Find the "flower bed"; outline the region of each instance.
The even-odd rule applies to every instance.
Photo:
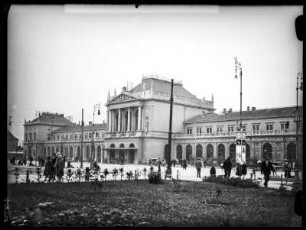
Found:
[[[215,177],[211,177],[205,178],[204,177],[203,182],[208,182],[221,184],[233,186],[248,188],[255,188],[259,187],[258,183],[255,182],[250,179],[241,179],[237,177],[238,178],[229,178],[229,179],[222,176],[219,176]]]

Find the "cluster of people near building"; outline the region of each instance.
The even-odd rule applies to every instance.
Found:
[[[47,159],[45,166],[44,174],[45,178],[45,182],[47,179],[49,183],[54,181],[56,178],[57,176],[57,179],[60,183],[62,180],[62,178],[64,174],[65,162],[65,157],[62,156],[60,152],[59,152],[51,156],[46,157],[48,158]]]

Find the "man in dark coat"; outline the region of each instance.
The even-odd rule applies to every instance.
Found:
[[[201,160],[198,159],[195,164],[195,165],[197,172],[197,178],[200,178],[201,176],[201,169],[202,165]]]
[[[229,156],[225,162],[224,160],[223,166],[225,173],[225,177],[228,178],[229,178],[231,173],[232,165],[230,158]]]
[[[261,164],[261,174],[264,174],[264,178],[265,182],[264,181],[264,185],[266,188],[269,180],[269,177],[271,173],[271,171],[275,171],[275,170],[272,164],[269,160],[269,157],[266,157],[264,161]]]

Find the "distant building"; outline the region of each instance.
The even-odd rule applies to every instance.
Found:
[[[18,140],[8,129],[7,132],[7,158],[10,159],[14,157],[15,157],[16,160],[22,158],[23,154],[22,150],[20,146],[18,146]]]
[[[31,156],[35,158],[39,156],[50,156],[55,153],[60,152],[65,155],[67,159],[74,160],[77,156],[80,160],[81,148],[81,139],[82,127],[70,121],[64,117],[64,114],[52,113],[41,113],[38,117],[31,121],[25,121],[24,128],[25,126],[24,147],[24,153],[27,157]],[[96,154],[95,156],[97,160],[102,160],[102,150],[104,146],[104,135],[106,128],[107,130],[106,124],[96,124],[94,125],[85,125],[83,129],[83,152],[84,160],[88,160],[92,148]],[[94,144],[92,137],[94,131]]]
[[[7,151],[17,151],[18,145],[18,138],[16,138],[8,129],[7,132]]]
[[[297,115],[296,107],[273,108],[265,109],[256,109],[254,106],[251,110],[249,107],[242,114],[242,125],[243,129],[246,133],[246,159],[248,163],[253,159],[262,160],[264,156],[268,155],[273,162],[280,162],[285,159],[289,161],[301,161],[302,157],[303,140],[303,131],[300,122],[297,127],[296,119]],[[223,115],[213,114],[202,114],[189,119],[184,122],[184,133],[175,136],[174,147],[175,153],[173,157],[186,159],[189,160],[195,157],[203,157],[204,159],[215,158],[215,159],[222,158],[223,159],[228,157],[235,158],[236,152],[236,146],[235,141],[237,128],[240,123],[240,112],[234,112],[230,109],[229,111],[224,110]],[[299,150],[297,155],[297,147],[296,134],[298,134],[299,140]]]

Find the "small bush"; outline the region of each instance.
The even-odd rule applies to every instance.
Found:
[[[151,171],[148,175],[149,181],[149,183],[157,184],[162,183],[162,181],[161,174],[158,172]]]
[[[222,176],[219,176],[215,177],[211,177],[205,178],[204,177],[203,182],[209,182],[221,184],[227,185],[240,187],[247,188],[255,188],[259,187],[259,185],[251,180],[250,179],[232,178],[225,178]]]

